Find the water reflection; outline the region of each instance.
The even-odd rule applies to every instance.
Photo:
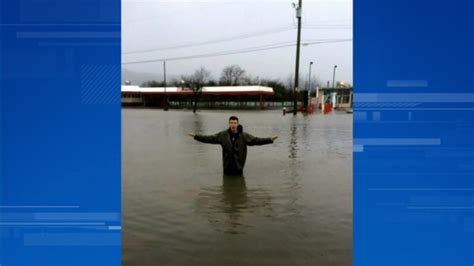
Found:
[[[306,115],[303,117],[303,121],[302,125],[297,125],[302,128],[302,134],[301,138],[302,142],[304,145],[304,150],[308,150],[311,142],[310,143],[309,138],[310,132],[308,132],[308,126],[309,122],[308,122],[311,117]]]
[[[246,184],[244,176],[229,176],[223,175],[223,181],[222,190],[223,192],[222,197],[223,201],[228,207],[224,212],[231,214],[237,214],[243,210],[247,208],[248,199],[247,190]]]
[[[260,210],[264,217],[271,217],[272,210],[271,205],[271,198],[270,194],[267,190],[259,188],[248,189],[246,183],[244,176],[223,176],[223,181],[222,186],[213,186],[202,189],[198,196],[197,203],[197,213],[204,214],[210,223],[216,230],[224,233],[237,234],[245,233],[248,228],[252,227],[249,218],[249,214],[254,213],[257,209]]]
[[[286,197],[283,197],[284,203],[282,204],[284,208],[281,212],[282,214],[292,216],[299,214],[300,210],[297,205],[301,188],[298,181],[300,177],[299,173],[299,169],[300,163],[297,158],[298,156],[298,135],[297,128],[298,130],[297,118],[293,118],[291,125],[290,131],[289,152],[289,158],[291,158],[288,167],[285,172],[286,176],[284,182],[281,186],[280,191]],[[304,124],[303,129],[303,134],[306,135],[306,127]]]
[[[224,223],[228,225],[228,227],[225,232],[230,233],[236,234],[240,232],[239,228],[245,225],[243,222],[243,212],[245,212],[248,207],[248,200],[247,189],[244,177],[223,176],[222,197],[222,211],[228,215],[227,219]]]
[[[192,118],[193,118],[192,123],[192,129],[188,131],[190,132],[185,132],[186,135],[191,132],[196,133],[203,133],[203,123],[202,118],[199,114],[195,113]],[[205,145],[196,145],[196,148],[198,152],[198,154],[204,154],[206,153],[206,149]]]
[[[294,159],[297,158],[298,145],[297,140],[297,128],[295,120],[293,118],[290,130],[290,139],[289,146],[288,144],[290,154],[289,157],[290,158]]]
[[[186,134],[198,131],[211,135],[225,126],[231,111],[205,111],[194,114],[188,111],[173,111],[163,112],[154,110],[128,109],[123,111],[123,161],[124,251],[124,265],[316,265],[350,265],[352,257],[352,207],[352,151],[352,116],[342,115],[281,117],[281,112],[239,112],[238,116],[253,133],[263,136],[274,132],[281,135],[275,144],[249,150],[245,178],[231,179],[222,177],[220,146],[199,144]]]
[[[193,120],[194,126],[194,132],[202,133],[202,131],[203,125],[201,116],[198,114],[194,114],[194,118],[196,119]]]

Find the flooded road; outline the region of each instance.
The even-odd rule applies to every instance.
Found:
[[[201,111],[194,115],[191,111],[170,110],[122,109],[122,183],[123,237],[122,246],[123,265],[345,265],[352,265],[352,115],[343,113],[282,116],[280,111]],[[237,115],[246,132],[259,137],[269,137],[275,134],[280,135],[274,144],[248,147],[247,160],[244,171],[244,178],[223,178],[221,146],[197,142],[187,135],[193,131],[211,135],[227,128],[227,122],[230,115]]]

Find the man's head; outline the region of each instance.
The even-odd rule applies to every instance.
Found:
[[[231,116],[229,119],[229,126],[230,130],[234,133],[237,133],[238,131],[239,121],[237,117],[235,116]]]

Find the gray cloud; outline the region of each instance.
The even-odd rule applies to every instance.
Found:
[[[294,74],[295,64],[295,46],[291,46],[296,40],[296,23],[295,13],[290,1],[234,1],[230,2],[212,1],[140,1],[124,0],[122,4],[122,57],[123,67],[129,73],[147,73],[159,79],[163,76],[162,63],[156,60],[167,59],[167,73],[169,78],[176,77],[182,74],[189,74],[202,65],[211,71],[213,78],[218,79],[221,71],[227,65],[236,64],[245,69],[247,73],[255,77],[287,79],[290,74]],[[324,83],[332,78],[333,65],[338,64],[336,79],[352,83],[352,1],[313,1],[303,0],[302,43],[309,43],[301,47],[300,75],[307,78],[309,62],[314,61],[312,72],[315,77]],[[126,64],[139,61],[155,61],[146,63]]]

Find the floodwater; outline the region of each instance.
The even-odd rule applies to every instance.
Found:
[[[122,109],[122,156],[123,230],[122,253],[124,265],[293,265],[352,265],[352,115],[344,113],[282,116],[281,111],[199,111],[196,115],[187,110]],[[243,178],[223,178],[220,146],[197,142],[187,135],[191,132],[212,134],[227,128],[228,117],[232,115],[237,115],[246,132],[259,137],[269,137],[274,134],[280,135],[274,144],[249,147]]]

